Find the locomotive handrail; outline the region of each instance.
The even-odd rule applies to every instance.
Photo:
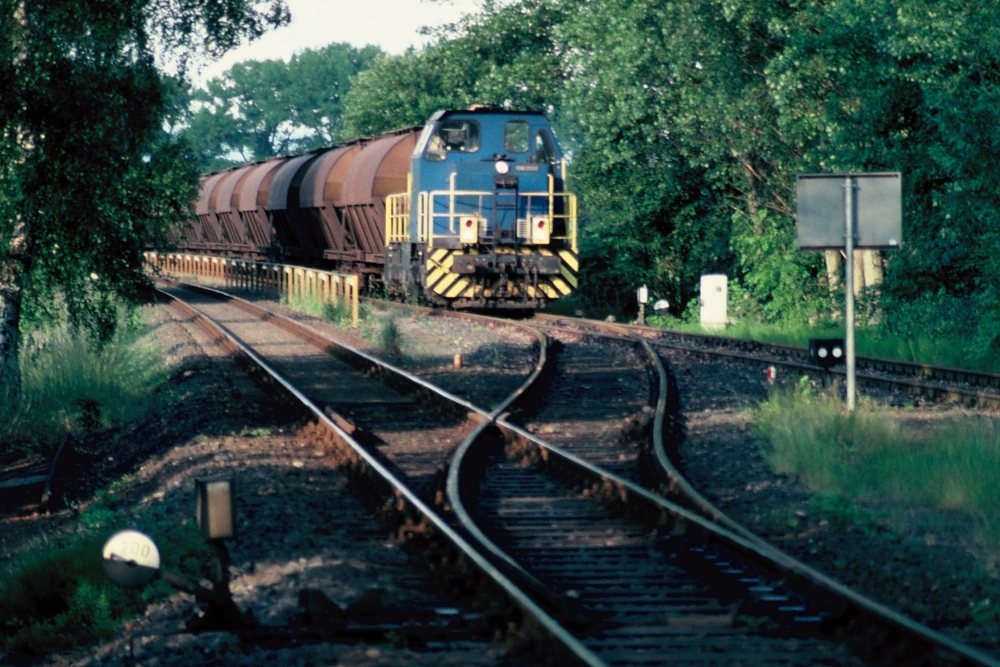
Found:
[[[419,193],[418,212],[418,242],[427,242],[428,248],[434,248],[433,238],[451,238],[459,235],[455,225],[460,218],[471,215],[482,219],[484,198],[493,196],[492,192],[485,191],[447,189]],[[519,192],[519,199],[525,201],[525,208],[530,213],[533,200],[544,199],[546,203],[548,224],[551,232],[555,220],[565,220],[566,234],[557,236],[551,236],[551,240],[567,241],[573,252],[577,252],[577,200],[574,193],[551,191],[527,192]],[[456,201],[457,197],[478,197],[479,201],[474,211],[456,211]],[[438,219],[446,220],[450,234],[434,234],[434,222]],[[399,241],[405,241],[409,238],[408,234],[402,233],[396,239],[397,228],[393,227],[391,232],[387,230],[387,237]],[[440,198],[446,198],[446,211],[436,212],[434,204]],[[556,203],[561,198],[563,202],[563,213],[556,213]],[[387,197],[387,209],[390,204]],[[387,223],[387,227],[393,223]]]
[[[393,243],[409,242],[408,222],[411,210],[409,193],[400,193],[386,196],[386,245]]]

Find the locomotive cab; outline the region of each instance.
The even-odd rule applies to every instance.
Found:
[[[457,308],[539,308],[554,299],[567,295],[577,286],[576,203],[573,195],[565,191],[565,161],[546,118],[541,113],[480,109],[437,112],[424,127],[412,154],[408,192],[387,198],[386,283],[391,291],[417,291],[428,301]]]

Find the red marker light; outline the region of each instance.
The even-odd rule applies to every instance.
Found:
[[[474,222],[470,219],[467,219],[465,222],[465,226],[468,227],[472,227],[473,223]]]
[[[538,228],[540,229],[544,228],[545,224],[545,221],[543,220],[539,220],[537,224]]]

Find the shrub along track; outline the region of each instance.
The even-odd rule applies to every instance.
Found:
[[[924,655],[930,664],[992,664],[987,660],[852,593],[747,535],[722,529],[612,473],[589,464],[555,446],[542,442],[522,426],[541,430],[570,423],[574,401],[586,411],[587,428],[574,435],[594,435],[578,452],[595,456],[610,433],[662,433],[667,396],[665,374],[648,346],[623,345],[613,352],[602,346],[569,354],[550,384],[552,400],[543,399],[537,422],[527,416],[545,385],[533,384],[489,415],[369,359],[359,362],[398,388],[421,392],[443,407],[445,422],[430,429],[437,437],[417,438],[423,445],[402,442],[408,455],[395,464],[393,443],[381,436],[399,431],[412,439],[429,425],[404,408],[397,411],[406,417],[393,428],[374,423],[359,427],[338,417],[323,420],[342,448],[390,483],[399,508],[411,508],[403,533],[446,536],[468,562],[476,563],[500,591],[534,622],[524,624],[560,640],[575,656],[590,664],[647,664],[668,660],[682,664],[739,664],[856,664],[858,660],[843,650],[847,644],[885,662],[904,663]],[[464,531],[480,541],[479,551],[467,551],[463,540],[428,502],[435,489],[426,461],[446,454],[435,441],[468,432],[448,470],[448,500]],[[623,472],[644,460],[642,447],[624,445],[609,461]],[[248,324],[246,314],[223,313],[234,326],[254,328],[278,318],[260,313]],[[289,359],[286,368],[307,380],[304,360]],[[573,386],[596,390],[589,400],[571,400]],[[365,388],[357,395],[377,397],[375,388]],[[522,427],[500,415],[515,414]],[[356,415],[367,414],[348,400]],[[618,383],[621,370],[633,375]],[[414,471],[414,482],[407,480],[407,469]]]

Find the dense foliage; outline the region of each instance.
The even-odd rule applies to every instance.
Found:
[[[190,141],[199,157],[202,168],[206,171],[273,156],[305,151],[332,144],[340,131],[343,96],[349,88],[351,79],[382,52],[375,46],[359,48],[344,43],[335,43],[321,49],[307,50],[295,55],[287,62],[281,60],[249,61],[237,64],[220,77],[209,81],[204,89],[195,90],[192,95],[193,108],[184,137]]]
[[[0,232],[0,384],[16,381],[17,336],[23,307],[29,316],[43,316],[57,304],[65,304],[73,321],[106,336],[116,322],[115,295],[134,296],[146,282],[142,274],[142,251],[146,243],[162,242],[174,222],[186,215],[196,182],[195,166],[183,146],[162,130],[170,109],[172,83],[162,72],[167,60],[183,74],[190,57],[197,52],[219,53],[288,19],[282,0],[0,0]]]
[[[1000,311],[1000,219],[1000,6],[929,0],[689,0],[484,0],[479,11],[439,31],[434,46],[393,56],[340,43],[281,62],[244,63],[196,94],[193,111],[184,105],[183,83],[163,77],[151,44],[169,44],[182,75],[187,57],[202,47],[215,54],[286,19],[281,3],[243,0],[123,0],[112,3],[1,0],[0,81],[7,92],[0,99],[0,319],[8,323],[23,290],[28,314],[42,314],[62,292],[75,319],[101,330],[113,321],[110,294],[133,294],[141,285],[139,253],[143,243],[162,240],[189,203],[198,162],[166,127],[186,126],[204,167],[298,150],[423,122],[435,109],[479,103],[544,110],[552,118],[571,157],[571,187],[582,197],[584,274],[579,296],[588,306],[629,310],[635,285],[644,282],[682,311],[695,303],[701,273],[728,273],[740,316],[771,322],[817,321],[836,313],[822,254],[797,252],[794,243],[794,178],[798,173],[899,170],[904,182],[904,249],[886,255],[885,283],[863,303],[899,334],[970,334],[982,351],[995,347]],[[0,357],[9,357],[10,338],[0,326]]]
[[[587,217],[582,297],[595,306],[631,305],[634,285],[644,282],[682,308],[697,296],[698,275],[711,270],[728,273],[749,314],[766,321],[816,320],[834,312],[821,253],[799,253],[794,246],[794,179],[798,173],[899,170],[904,176],[904,250],[886,255],[886,280],[879,296],[888,325],[900,329],[946,329],[949,323],[932,315],[942,306],[972,305],[982,321],[951,322],[967,331],[978,326],[983,346],[993,341],[1000,264],[997,214],[1000,195],[1000,6],[944,0],[857,0],[764,2],[760,0],[523,0],[519,2],[485,2],[479,12],[444,30],[434,47],[378,60],[372,69],[360,74],[345,103],[345,132],[360,135],[423,119],[432,109],[474,102],[543,109],[552,115],[572,153],[573,188],[581,195]]]

